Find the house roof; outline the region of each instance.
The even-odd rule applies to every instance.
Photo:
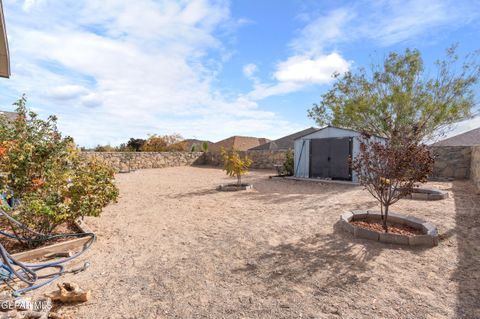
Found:
[[[10,67],[9,54],[8,43],[4,18],[2,1],[0,0],[0,77],[6,77],[6,78],[10,77]]]
[[[251,148],[250,150],[286,150],[294,148],[294,140],[298,138],[309,134],[317,131],[317,128],[311,127],[295,133],[294,133],[272,141],[268,143]]]
[[[265,138],[250,137],[244,136],[233,136],[228,138],[212,144],[209,148],[210,151],[217,152],[221,150],[221,148],[230,149],[234,149],[240,151],[245,151],[249,149],[260,145],[266,143],[270,142],[270,140]]]
[[[5,116],[9,122],[13,122],[17,117],[17,113],[15,112],[4,111],[0,111],[0,116]]]
[[[433,146],[467,146],[480,145],[480,127],[475,129],[474,129],[458,135],[448,138],[438,142],[434,143]]]

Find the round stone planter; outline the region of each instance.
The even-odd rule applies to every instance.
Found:
[[[428,188],[415,188],[412,194],[409,195],[404,198],[418,200],[440,200],[448,198],[448,192],[436,189]]]
[[[352,221],[363,220],[377,221],[381,220],[381,216],[380,212],[372,211],[357,210],[357,211],[346,212],[341,215],[340,222],[343,229],[353,234],[357,238],[361,238],[373,240],[385,243],[398,244],[403,245],[432,247],[438,245],[438,233],[436,227],[432,224],[412,216],[405,216],[394,213],[389,213],[388,218],[388,222],[394,224],[406,225],[422,231],[422,235],[416,235],[410,236],[392,233],[378,232],[360,227],[351,224]]]
[[[253,185],[251,184],[241,184],[239,185],[235,183],[236,184],[223,184],[217,187],[217,190],[222,191],[230,192],[237,191],[244,191],[253,189]]]

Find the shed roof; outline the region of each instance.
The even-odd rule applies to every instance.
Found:
[[[309,133],[297,137],[293,140],[299,140],[297,139],[303,138],[314,133],[330,128],[338,130],[348,131],[354,133],[359,134],[363,134],[360,132],[352,129],[348,129],[329,125],[322,128],[317,129]],[[374,136],[378,138],[385,139],[387,138],[376,135],[371,135]]]
[[[461,134],[456,135],[438,142],[434,143],[433,146],[469,146],[480,145],[480,127],[475,129],[474,129]]]
[[[8,43],[5,24],[3,9],[2,1],[0,0],[0,77],[6,77],[6,78],[10,77],[10,65],[9,54]]]

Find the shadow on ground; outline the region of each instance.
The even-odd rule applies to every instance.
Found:
[[[262,254],[254,256],[246,262],[244,267],[232,269],[233,274],[245,272],[249,273],[248,277],[255,281],[260,280],[267,287],[266,294],[274,294],[280,290],[290,290],[292,284],[309,284],[316,295],[328,295],[331,290],[342,290],[351,285],[356,285],[369,280],[370,276],[366,275],[368,263],[376,258],[386,247],[374,242],[366,242],[365,246],[361,241],[355,241],[350,235],[343,232],[339,223],[334,225],[335,231],[329,234],[317,234],[311,237],[304,238],[296,242],[270,247]]]
[[[480,195],[476,195],[475,187],[472,182],[460,181],[453,183],[452,191],[454,197],[456,216],[456,227],[454,230],[454,236],[457,236],[458,246],[458,265],[452,279],[458,283],[458,290],[456,310],[456,318],[480,318]]]

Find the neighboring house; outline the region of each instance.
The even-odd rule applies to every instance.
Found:
[[[9,78],[10,76],[10,66],[9,53],[7,37],[4,17],[2,1],[0,0],[0,77],[4,77]]]
[[[314,132],[318,130],[317,128],[311,127],[306,129],[286,136],[252,148],[249,150],[283,150],[294,149],[294,140],[298,138]]]
[[[261,138],[241,136],[233,136],[215,143],[210,146],[209,150],[213,152],[219,152],[223,148],[229,150],[234,149],[240,151],[245,151],[257,146],[270,142],[271,141],[265,138]]]
[[[314,178],[340,180],[356,182],[359,180],[354,171],[351,170],[350,160],[355,158],[359,154],[360,142],[358,138],[362,134],[357,131],[328,126],[315,131],[295,139],[294,154],[294,176],[304,178]],[[384,140],[383,138],[375,137],[376,138]]]
[[[17,117],[17,113],[15,112],[4,111],[0,111],[0,116],[3,116],[7,118],[7,121],[11,122],[15,121],[16,117]]]
[[[433,146],[469,146],[480,145],[480,127],[475,129],[474,129],[458,135],[448,138],[438,142],[434,143]]]

